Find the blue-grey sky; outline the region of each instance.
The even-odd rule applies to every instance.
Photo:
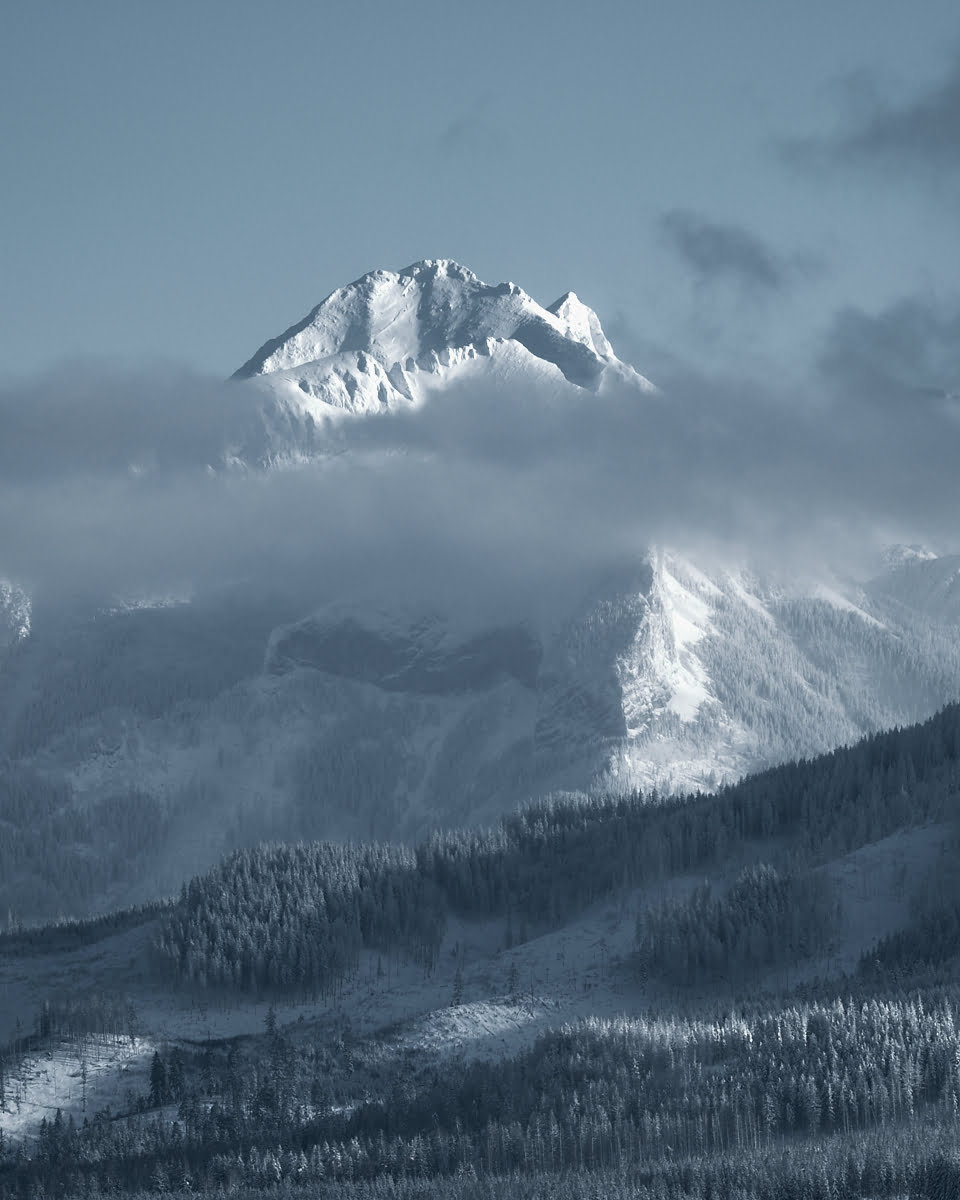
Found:
[[[909,387],[954,386],[960,255],[960,17],[954,0],[810,0],[798,6],[759,0],[596,0],[588,5],[542,0],[461,4],[438,0],[273,1],[7,0],[0,43],[0,121],[4,159],[0,239],[0,373],[28,374],[82,353],[133,362],[168,358],[214,376],[225,375],[334,288],[377,266],[398,268],[423,257],[455,257],[492,283],[510,278],[546,304],[571,287],[599,312],[616,347],[651,377],[670,356],[701,367],[796,370],[815,363],[834,380],[848,380],[876,344],[888,352],[890,317],[910,306],[912,337],[892,367]]]

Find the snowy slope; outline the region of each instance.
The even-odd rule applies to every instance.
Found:
[[[960,556],[938,557],[929,553],[922,555],[915,555],[903,559],[882,573],[870,584],[869,594],[877,603],[896,609],[924,611],[940,623],[953,624],[960,622]]]

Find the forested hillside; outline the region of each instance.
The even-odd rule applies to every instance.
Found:
[[[211,873],[192,881],[164,925],[158,952],[177,978],[239,990],[317,993],[336,987],[364,947],[390,952],[411,951],[428,966],[436,954],[449,915],[504,918],[516,938],[520,926],[556,925],[615,889],[722,864],[751,845],[765,858],[763,847],[774,845],[795,871],[879,839],[906,825],[954,817],[960,809],[960,706],[954,704],[921,726],[874,736],[813,761],[777,768],[713,795],[662,801],[652,797],[578,798],[541,803],[503,821],[496,831],[441,834],[415,848],[268,845],[233,855]],[[750,939],[776,943],[785,958],[820,943],[831,916],[823,884],[770,872],[754,876],[717,911],[705,895],[685,912],[665,910],[653,916],[644,937],[646,957],[692,979],[749,958]],[[694,933],[715,945],[681,967],[671,946],[682,941],[690,949]],[[717,941],[723,924],[740,928],[741,950]],[[756,912],[756,929],[743,918],[748,908]]]
[[[274,1029],[257,1051],[234,1044],[155,1055],[136,1123],[99,1117],[81,1127],[59,1115],[43,1125],[31,1156],[0,1159],[0,1188],[14,1195],[87,1195],[92,1191],[263,1194],[447,1196],[623,1195],[640,1198],[845,1200],[857,1197],[953,1197],[960,1182],[960,1146],[956,1115],[960,1102],[960,991],[914,981],[910,993],[864,993],[832,1001],[759,1006],[711,1019],[636,1018],[562,1028],[541,1038],[529,1051],[512,1060],[419,1071],[410,1062],[391,1065],[375,1046],[304,1048]],[[344,1105],[342,1087],[350,1087],[357,1098]]]
[[[271,844],[234,854],[184,888],[178,900],[101,919],[0,936],[0,963],[28,973],[33,956],[89,952],[93,965],[118,938],[124,953],[150,936],[149,974],[136,1004],[117,995],[70,995],[45,1003],[0,1052],[0,1120],[14,1120],[37,1086],[38,1063],[58,1056],[84,1107],[94,1061],[140,1062],[140,1071],[108,1107],[62,1109],[55,1099],[30,1135],[0,1143],[0,1194],[20,1197],[91,1194],[406,1197],[633,1197],[637,1200],[942,1200],[960,1190],[960,828],[960,705],[918,726],[874,736],[817,759],[777,768],[709,796],[566,797],[528,807],[489,831],[439,833],[413,849],[383,845]],[[390,1019],[391,980],[413,970],[435,1009],[466,1028],[485,1003],[464,1000],[463,939],[474,926],[489,941],[491,958],[469,986],[507,989],[485,1004],[516,1015],[545,1003],[520,981],[517,965],[551,939],[544,931],[573,931],[587,913],[622,905],[641,896],[627,956],[566,984],[569,962],[549,976],[587,1011],[615,975],[637,1000],[627,1014],[542,1022],[500,1055],[412,1044],[406,1023]],[[905,922],[869,945],[848,974],[830,973],[830,948],[856,898],[839,885],[850,862],[897,838],[927,850],[906,875]],[[191,1030],[217,1004],[225,1020],[259,1002],[259,1031],[241,1036],[151,1035],[148,1014],[163,995],[167,1022],[178,1003]],[[382,997],[382,1025],[353,1033],[344,997]],[[810,962],[799,984],[782,972]],[[358,964],[366,953],[368,979],[357,989]]]

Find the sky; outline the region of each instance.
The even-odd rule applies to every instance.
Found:
[[[5,161],[0,256],[0,373],[24,375],[81,355],[134,363],[164,359],[222,378],[334,289],[379,266],[395,270],[422,258],[457,258],[488,282],[515,281],[543,304],[572,288],[599,313],[617,349],[649,376],[671,358],[715,368],[800,373],[818,361],[837,321],[852,312],[876,319],[903,301],[954,305],[960,255],[957,220],[960,171],[960,16],[951,0],[814,0],[790,7],[759,0],[679,0],[488,3],[280,0],[170,0],[162,5],[116,0],[10,0],[0,41],[0,127]]]
[[[116,2],[6,4],[0,52],[0,115],[4,152],[0,279],[0,576],[62,592],[90,585],[116,592],[291,573],[306,561],[331,596],[436,595],[441,587],[504,605],[557,591],[661,541],[697,552],[839,560],[897,539],[956,549],[960,496],[960,20],[954,4],[856,0],[785,7],[755,0],[452,5],[448,3]],[[397,269],[425,257],[457,258],[488,282],[514,281],[543,304],[572,289],[598,312],[617,352],[663,389],[654,399],[613,394],[592,407],[563,392],[518,398],[464,393],[438,408],[351,428],[333,467],[213,478],[208,470],[237,421],[251,420],[251,395],[224,378],[331,291],[376,267]]]

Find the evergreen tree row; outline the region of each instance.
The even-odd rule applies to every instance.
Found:
[[[162,962],[172,965],[178,977],[206,986],[227,987],[242,991],[279,990],[298,994],[327,992],[356,967],[359,950],[365,946],[405,950],[428,969],[433,966],[445,928],[445,909],[434,883],[417,871],[412,853],[402,847],[272,844],[234,854],[207,875],[185,886],[178,906],[165,920],[156,945]]]
[[[641,970],[653,970],[673,983],[688,985],[723,981],[734,986],[759,967],[802,960],[825,949],[837,924],[837,905],[828,882],[822,875],[782,875],[767,863],[744,870],[726,896],[716,898],[708,882],[697,888],[688,901],[664,903],[638,917],[637,942]]]

